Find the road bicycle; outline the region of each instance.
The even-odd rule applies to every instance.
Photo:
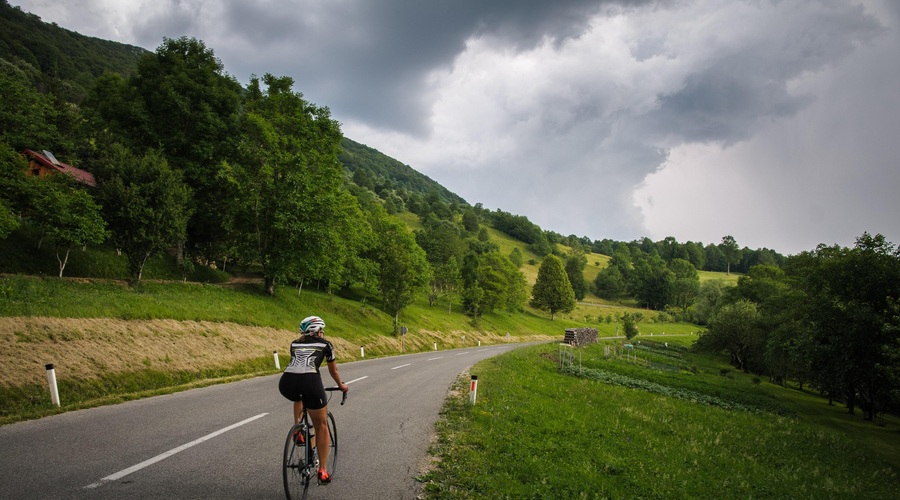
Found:
[[[304,405],[302,415],[299,421],[292,426],[287,436],[284,448],[283,463],[283,477],[285,493],[288,500],[298,500],[307,498],[310,483],[318,480],[317,475],[319,463],[314,431],[306,406]],[[329,410],[326,419],[328,431],[330,435],[330,444],[327,462],[325,468],[329,475],[333,477],[336,461],[338,444],[334,416]],[[340,391],[338,386],[324,388],[329,392],[328,398],[330,402],[332,391]],[[343,393],[341,405],[345,403],[348,393]]]

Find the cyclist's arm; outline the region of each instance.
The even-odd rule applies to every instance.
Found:
[[[331,376],[343,392],[347,392],[350,388],[342,382],[337,369],[337,365],[336,361],[328,361],[327,364],[328,370]]]

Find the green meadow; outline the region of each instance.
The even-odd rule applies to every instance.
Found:
[[[573,351],[553,343],[520,349],[479,363],[470,370],[479,377],[476,404],[469,404],[468,377],[462,377],[441,413],[433,469],[422,476],[428,498],[896,498],[900,466],[898,421],[892,417],[881,425],[862,421],[861,417],[827,411],[826,401],[812,394],[774,386],[753,376],[731,371],[723,359],[692,354],[685,346],[692,342],[688,337],[649,340],[645,337],[631,350],[612,340]]]

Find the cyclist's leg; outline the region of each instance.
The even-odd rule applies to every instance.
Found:
[[[323,408],[319,409],[309,409],[308,412],[311,418],[315,429],[316,445],[320,464],[320,468],[324,468],[327,463],[330,446],[330,436],[327,424],[327,416],[328,410],[327,405]]]

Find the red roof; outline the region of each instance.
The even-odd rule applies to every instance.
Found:
[[[86,171],[58,161],[53,161],[43,154],[27,149],[25,149],[24,154],[43,166],[47,168],[71,175],[78,181],[93,187],[97,186],[94,175]]]

